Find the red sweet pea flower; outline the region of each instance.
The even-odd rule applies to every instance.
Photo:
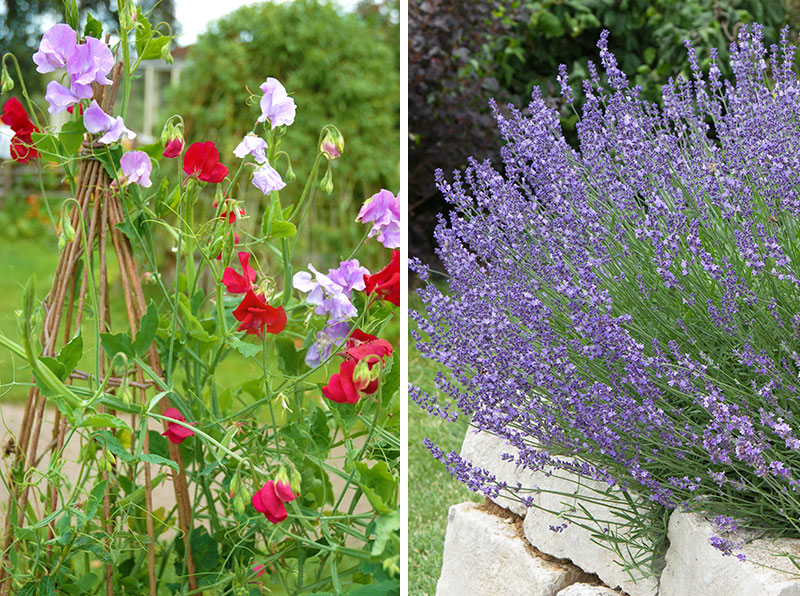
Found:
[[[39,132],[39,130],[31,121],[27,113],[20,102],[16,97],[12,97],[4,103],[3,113],[0,117],[0,121],[11,127],[12,131],[15,133],[11,140],[11,156],[14,160],[22,163],[26,163],[35,158],[38,158],[40,154],[33,145],[32,132]]]
[[[253,496],[251,501],[254,508],[265,515],[269,521],[275,524],[285,520],[288,516],[284,503],[289,502],[295,499],[295,495],[293,494],[289,485],[279,480],[277,483],[269,481],[258,491]]]
[[[388,341],[380,339],[374,339],[349,347],[346,351],[347,359],[341,363],[339,372],[331,376],[328,384],[322,388],[323,395],[334,402],[355,404],[363,394],[370,395],[377,391],[379,380],[377,376],[373,377],[371,373],[374,366],[379,363],[383,366],[383,357],[392,355],[393,349]],[[357,330],[363,337],[374,337],[364,333]],[[358,366],[364,360],[365,366]],[[356,330],[351,336],[356,335]]]
[[[275,308],[266,303],[262,295],[257,295],[249,288],[244,298],[233,314],[236,319],[241,322],[238,331],[246,330],[247,334],[263,335],[264,331],[275,334],[280,333],[286,326],[287,318],[283,307]]]
[[[192,430],[178,424],[169,421],[168,425],[168,429],[161,435],[167,437],[172,443],[179,444],[189,437],[195,434]],[[182,414],[175,408],[169,408],[164,412],[164,416],[171,419],[183,422],[186,421]]]
[[[226,267],[223,274],[222,281],[229,293],[234,294],[241,294],[245,293],[252,288],[252,282],[255,281],[256,273],[249,265],[250,254],[246,252],[239,252],[238,257],[242,268],[243,276],[236,272],[230,267]]]
[[[214,183],[218,183],[222,181],[228,173],[228,168],[219,162],[220,157],[218,151],[213,142],[208,141],[204,143],[193,143],[186,152],[184,159],[184,171],[190,176],[197,173],[199,180]]]
[[[400,254],[398,250],[393,250],[390,263],[378,272],[372,275],[364,275],[365,294],[377,293],[378,297],[398,306],[400,305]]]

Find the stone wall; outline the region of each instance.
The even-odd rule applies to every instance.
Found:
[[[800,596],[800,571],[784,553],[797,556],[800,567],[800,540],[758,538],[742,535],[725,537],[744,544],[735,554],[743,555],[744,562],[735,556],[726,556],[709,544],[709,538],[715,534],[713,526],[700,515],[675,511],[670,518],[664,568],[658,577],[641,577],[623,568],[617,555],[594,539],[590,530],[564,521],[557,513],[570,510],[576,494],[591,497],[607,488],[566,474],[550,475],[523,470],[501,457],[505,453],[515,454],[514,448],[495,436],[469,430],[460,453],[473,464],[490,471],[502,482],[543,489],[535,495],[535,504],[554,513],[534,507],[528,508],[508,495],[499,495],[492,505],[461,504],[450,508],[442,570],[436,596],[479,596],[499,594],[506,596],[603,596],[626,594],[630,596]],[[585,504],[593,519],[615,522],[614,512],[597,503]]]

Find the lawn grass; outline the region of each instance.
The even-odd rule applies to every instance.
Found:
[[[442,465],[431,456],[423,445],[424,438],[428,438],[446,452],[459,450],[467,429],[467,421],[447,422],[430,415],[410,400],[408,419],[409,444],[408,448],[409,510],[409,596],[433,596],[441,568],[443,546],[449,508],[455,504],[470,500],[479,502],[483,500],[481,496],[471,492],[457,481],[451,478]],[[409,348],[409,382],[431,392],[435,390],[433,379],[437,368],[434,363],[421,357],[415,347],[412,338]],[[421,302],[413,295],[410,300],[412,309],[421,307]]]

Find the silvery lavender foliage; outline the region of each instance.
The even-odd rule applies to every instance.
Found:
[[[437,228],[438,251],[450,278],[446,293],[430,283],[420,291],[426,313],[417,313],[419,351],[450,370],[438,377],[436,395],[411,387],[414,401],[442,418],[469,417],[475,426],[499,435],[519,449],[518,463],[532,469],[565,469],[633,491],[666,508],[682,507],[738,520],[741,528],[778,528],[800,535],[798,396],[800,355],[800,83],[793,71],[795,48],[784,30],[779,44],[766,48],[759,25],[742,28],[730,51],[733,81],[721,80],[714,50],[708,73],[702,72],[694,49],[687,45],[693,80],[670,80],[663,90],[663,108],[642,100],[607,49],[605,31],[598,44],[604,78],[592,66],[583,87],[587,99],[578,128],[580,150],[570,149],[560,131],[558,118],[535,89],[527,116],[515,108],[494,111],[504,142],[502,171],[475,161],[449,181],[439,172],[438,186],[454,209]],[[457,456],[429,445],[431,452],[473,490],[516,492]],[[566,76],[561,76],[563,94],[570,99]],[[424,280],[429,271],[415,265]]]

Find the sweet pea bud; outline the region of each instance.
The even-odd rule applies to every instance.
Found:
[[[328,162],[328,168],[325,175],[320,183],[321,190],[327,194],[331,193],[333,189],[332,173],[330,165],[330,162]]]
[[[135,8],[126,0],[118,0],[117,5],[119,17],[120,29],[124,31],[129,31],[134,28],[136,21],[137,22]]]
[[[231,479],[230,484],[230,489],[231,495],[235,495],[240,491],[241,487],[241,480],[237,472]]]
[[[163,154],[164,157],[171,158],[177,157],[182,153],[184,146],[184,140],[181,127],[173,124],[171,120],[162,128],[161,140],[165,147]]]
[[[321,143],[320,150],[329,160],[337,158],[344,152],[344,141],[343,137],[339,131],[334,129],[328,129],[325,134]]]
[[[275,477],[275,482],[280,481],[286,484],[290,484],[288,473],[283,465],[281,465]]]
[[[58,239],[58,249],[60,253],[65,248],[67,243],[72,242],[76,236],[75,228],[72,226],[68,211],[66,208],[62,208],[60,219],[60,233]]]
[[[363,390],[367,388],[370,383],[374,380],[373,373],[366,359],[361,359],[357,364],[353,372],[353,383],[358,390]]]
[[[7,67],[4,62],[2,66],[2,71],[0,74],[0,93],[6,93],[11,91],[14,87],[14,83],[12,78],[8,72]]]
[[[241,495],[237,493],[234,497],[233,502],[233,506],[236,511],[240,514],[244,514],[245,512],[246,504],[244,499]]]
[[[288,160],[288,164],[285,176],[285,180],[288,184],[292,182],[296,179],[296,175],[292,167],[291,162],[292,161]]]

